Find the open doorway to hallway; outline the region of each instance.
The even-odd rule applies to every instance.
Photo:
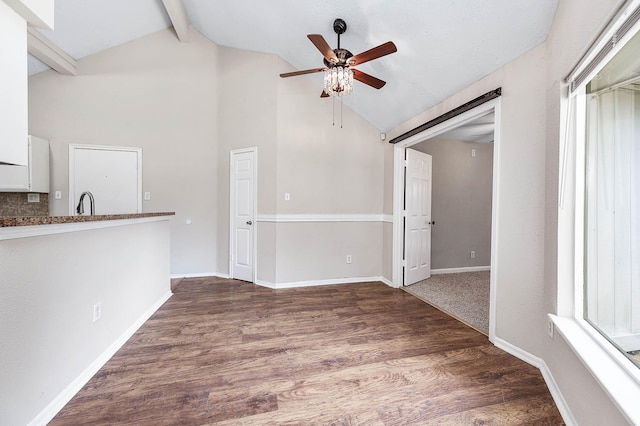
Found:
[[[407,280],[406,269],[404,284],[406,290],[487,335],[489,331],[489,283],[491,259],[491,234],[494,126],[495,116],[492,112],[405,149],[409,152],[417,151],[432,156],[432,172],[430,244],[430,264],[432,277],[416,280]],[[409,194],[405,193],[405,201]]]
[[[422,132],[395,146],[395,167],[401,167],[395,174],[394,188],[400,196],[394,200],[394,268],[394,282],[430,303],[486,334],[491,338],[494,334],[495,303],[496,287],[495,281],[496,255],[496,229],[497,181],[499,132],[495,130],[499,121],[499,98],[450,119]],[[415,283],[405,279],[404,270],[409,249],[404,246],[405,232],[405,216],[411,213],[406,210],[404,159],[408,148],[432,156],[431,245],[430,260],[432,277]]]

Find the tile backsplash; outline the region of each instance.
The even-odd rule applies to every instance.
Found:
[[[39,193],[39,202],[28,202],[28,197],[29,193],[5,192],[0,192],[0,216],[4,217],[23,216],[48,216],[49,212],[48,193]]]

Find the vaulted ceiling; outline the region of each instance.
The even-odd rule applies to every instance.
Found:
[[[191,26],[218,45],[278,55],[298,70],[323,67],[321,54],[307,38],[307,34],[321,34],[333,49],[338,41],[331,25],[338,16],[346,21],[348,29],[341,37],[341,46],[356,54],[391,40],[396,44],[398,52],[361,65],[357,69],[388,82],[380,91],[357,82],[352,94],[344,97],[344,103],[383,132],[392,128],[425,110],[492,72],[545,40],[552,22],[558,0],[322,0],[236,0],[230,1],[192,0],[55,0],[55,30],[38,30],[40,34],[76,60],[174,25],[179,36],[181,22]],[[50,68],[30,55],[28,74],[32,75]],[[322,86],[321,73],[292,78],[309,78],[317,82],[320,94]]]

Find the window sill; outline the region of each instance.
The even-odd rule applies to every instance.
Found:
[[[573,350],[616,405],[632,424],[640,424],[640,404],[638,404],[638,395],[640,395],[640,370],[589,325],[585,322],[577,319],[557,316],[549,314],[550,318],[553,322],[556,329]]]

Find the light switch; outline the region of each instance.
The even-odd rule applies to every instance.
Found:
[[[62,192],[60,191],[55,191],[55,199],[59,199],[58,200],[62,199]]]
[[[289,201],[290,199],[290,193],[285,193],[284,196],[285,201]]]
[[[144,192],[144,199],[145,201],[149,201],[151,199],[151,195],[150,192]]]

